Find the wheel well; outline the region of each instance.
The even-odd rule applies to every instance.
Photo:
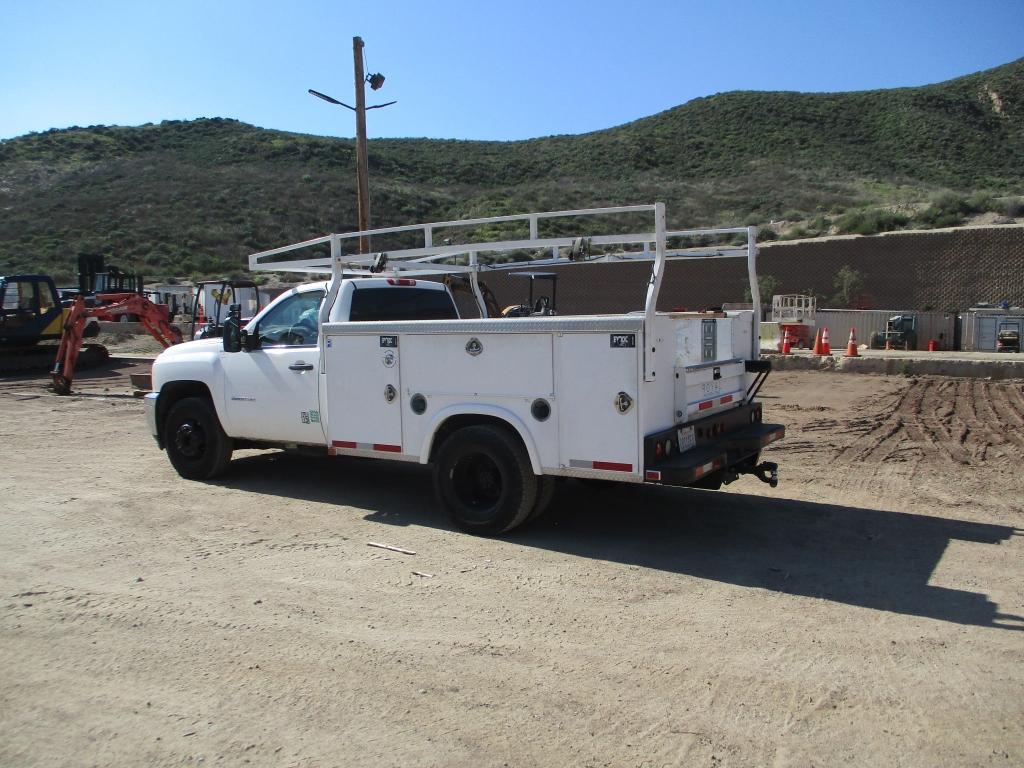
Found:
[[[431,443],[429,461],[433,462],[440,447],[449,436],[460,429],[472,426],[487,425],[506,430],[517,440],[522,443],[522,438],[518,431],[508,422],[498,417],[476,414],[460,414],[448,418],[439,426],[434,435]]]
[[[162,441],[164,422],[172,407],[182,399],[190,397],[202,397],[212,402],[212,397],[209,389],[205,383],[198,381],[173,381],[165,384],[161,387],[160,394],[157,404],[157,426],[159,437]]]

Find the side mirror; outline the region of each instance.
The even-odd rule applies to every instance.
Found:
[[[226,352],[232,353],[241,351],[242,347],[241,328],[241,304],[231,304],[228,311],[228,316],[223,325],[223,331],[222,335],[223,349]]]
[[[255,333],[250,334],[249,332],[243,329],[241,332],[241,346],[242,350],[249,352],[260,349],[261,347],[258,328]]]

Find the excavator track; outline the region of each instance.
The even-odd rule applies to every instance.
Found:
[[[41,348],[14,352],[6,351],[0,352],[0,376],[37,371],[47,371],[53,368],[56,352],[56,347],[43,347]],[[94,368],[101,365],[109,359],[110,355],[106,347],[102,344],[91,343],[83,345],[79,357],[78,368],[83,369]]]

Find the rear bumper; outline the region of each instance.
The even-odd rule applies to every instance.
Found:
[[[735,467],[757,456],[764,447],[785,437],[785,429],[783,425],[759,423],[737,431],[722,435],[720,439],[675,455],[645,467],[644,481],[676,486],[691,485],[718,471]]]
[[[783,425],[763,423],[760,403],[748,403],[735,408],[649,435],[645,438],[644,453],[644,481],[672,485],[691,485],[718,471],[743,465],[747,472],[762,448],[785,437],[785,429]],[[688,431],[693,443],[689,449],[680,451],[686,444],[683,438],[683,431]]]

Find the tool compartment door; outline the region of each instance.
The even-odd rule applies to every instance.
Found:
[[[471,414],[477,406],[496,406],[515,415],[535,439],[542,465],[552,466],[556,460],[554,448],[553,418],[540,423],[530,415],[531,403],[538,398],[552,399],[553,388],[552,357],[552,338],[550,333],[411,333],[402,335],[402,386],[404,439],[410,452],[417,452],[428,437],[435,415],[449,407]],[[409,407],[410,397],[422,395],[426,401],[426,412],[417,416]]]
[[[408,453],[402,447],[400,367],[400,352],[397,334],[362,334],[358,335],[328,335],[325,341],[326,387],[328,421],[327,430],[329,445],[336,448],[398,454]]]
[[[631,473],[639,473],[639,371],[638,356],[642,342],[642,335],[632,331],[627,333],[566,333],[556,337],[556,393],[559,405],[559,461],[562,468],[605,473],[621,479]]]
[[[748,383],[745,363],[752,346],[752,313],[744,312],[726,317],[717,315],[696,317],[670,316],[675,327],[676,349],[674,384],[674,410],[677,421],[688,421],[720,410],[732,408],[743,401]]]

